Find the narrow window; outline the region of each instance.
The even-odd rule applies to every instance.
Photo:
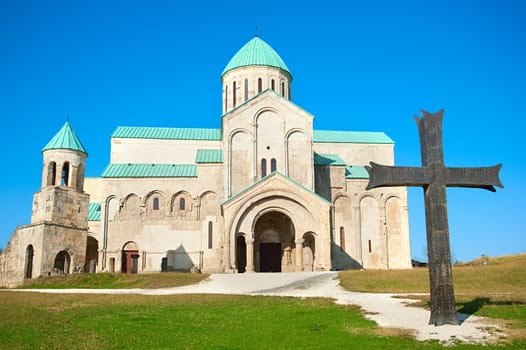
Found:
[[[265,177],[267,174],[267,162],[265,158],[264,157],[261,161],[261,177]]]
[[[368,240],[368,249],[369,253],[372,253],[372,245],[371,240]]]
[[[277,167],[277,162],[275,158],[272,158],[271,161],[271,172],[272,172],[276,171]]]
[[[244,84],[244,101],[247,101],[248,99],[248,79],[245,79]]]
[[[289,100],[291,100],[291,92],[290,85],[289,83],[287,91],[288,99]]]
[[[55,185],[56,177],[56,163],[54,162],[50,162],[48,166],[48,173],[47,182],[47,186],[53,186]]]
[[[262,90],[262,79],[260,78],[258,78],[258,92],[259,94]]]
[[[285,84],[282,80],[281,85],[281,90],[280,92],[283,97],[285,97]]]
[[[226,84],[225,89],[225,93],[224,102],[225,106],[224,107],[226,113],[228,107],[227,104],[228,106],[227,100],[228,102],[228,87]]]
[[[233,82],[233,108],[237,107],[236,106],[236,82]]]
[[[153,210],[159,210],[159,198],[155,197],[154,199],[153,197]]]
[[[180,198],[179,203],[179,210],[185,210],[185,198]]]
[[[273,78],[271,81],[271,88],[274,92],[275,90],[275,81]]]
[[[209,221],[208,224],[208,249],[212,249],[213,247],[213,225],[212,221]]]
[[[65,162],[63,166],[62,172],[62,176],[61,185],[64,186],[68,186],[69,178],[69,162]]]
[[[25,278],[32,278],[33,262],[34,250],[32,245],[28,245],[28,247],[26,249],[26,255],[25,274]]]

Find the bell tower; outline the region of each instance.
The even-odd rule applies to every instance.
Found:
[[[48,222],[80,228],[87,228],[87,220],[89,201],[89,195],[83,191],[87,153],[82,144],[67,121],[59,131],[42,150],[43,156],[42,182],[41,190],[34,195],[32,218],[31,223]]]

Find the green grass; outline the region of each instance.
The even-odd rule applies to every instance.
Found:
[[[417,342],[403,330],[378,328],[375,323],[364,318],[357,307],[337,305],[327,299],[314,299],[213,295],[174,295],[170,296],[45,294],[2,290],[0,294],[0,349],[175,349],[383,349],[443,349],[436,341]],[[458,309],[463,312],[493,318],[507,327],[509,334],[500,344],[487,345],[484,349],[526,349],[526,285],[525,277],[526,255],[486,260],[484,264],[477,261],[453,268]],[[166,273],[146,275],[97,274],[73,275],[63,278],[42,279],[30,287],[81,288],[157,288],[193,283],[202,280],[207,275]],[[416,269],[407,271],[352,271],[340,273],[342,285],[349,289],[376,292],[395,292],[408,294],[428,291],[427,269]],[[448,349],[479,349],[480,345],[456,344]],[[428,298],[423,297],[424,307]]]
[[[526,340],[526,254],[494,258],[482,257],[472,262],[464,264],[456,264],[453,268],[453,277],[457,308],[459,312],[498,319],[510,330],[509,338]],[[342,286],[348,290],[366,292],[413,293],[429,293],[429,278],[427,267],[409,270],[400,270],[378,271],[371,270],[359,271],[346,271],[339,274]],[[429,308],[429,296],[414,296],[422,301],[421,305]]]
[[[401,332],[380,330],[373,322],[365,319],[356,307],[337,305],[327,299],[310,299],[234,296],[190,295],[167,296],[67,295],[60,294],[54,295],[20,292],[4,291],[0,293],[3,301],[0,305],[0,347],[6,349],[164,349],[348,349],[438,349],[443,347],[435,342],[418,342]],[[507,349],[522,349],[526,344],[517,341],[507,344]],[[479,346],[460,344],[453,349],[475,349]],[[503,349],[498,346],[489,346],[485,349]]]
[[[133,274],[109,273],[101,273],[91,274],[87,273],[81,274],[71,274],[64,276],[60,276],[40,278],[29,281],[18,288],[29,289],[54,288],[60,289],[67,288],[83,288],[106,289],[141,288],[145,289],[174,287],[195,284],[207,278],[208,274],[197,274],[169,272],[171,273]]]

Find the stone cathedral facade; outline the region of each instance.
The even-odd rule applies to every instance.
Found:
[[[292,75],[281,57],[257,36],[243,46],[231,59],[222,72],[222,112],[220,129],[129,127],[117,127],[111,137],[110,163],[99,178],[85,178],[86,151],[70,125],[66,123],[44,148],[41,190],[34,195],[31,224],[17,227],[0,259],[0,285],[12,286],[34,277],[79,272],[109,272],[140,273],[166,271],[198,271],[219,273],[286,272],[355,269],[394,269],[411,267],[406,188],[385,188],[366,191],[368,176],[364,166],[371,162],[394,165],[394,142],[382,132],[357,132],[313,129],[313,115],[291,102]]]

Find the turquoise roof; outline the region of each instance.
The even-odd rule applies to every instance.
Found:
[[[321,143],[363,143],[386,144],[394,144],[394,141],[390,138],[383,132],[366,132],[344,131],[337,131],[317,130],[313,130],[313,141]]]
[[[368,179],[369,175],[367,171],[364,166],[355,166],[357,165],[351,166],[351,165],[346,167],[346,169],[345,174],[347,179]]]
[[[100,203],[89,203],[88,216],[88,221],[100,221],[101,213],[100,215],[101,205]]]
[[[109,164],[104,171],[102,175],[103,178],[131,178],[154,177],[197,177],[197,166],[193,164],[132,164],[128,163],[126,164]]]
[[[224,151],[220,150],[199,149],[197,151],[195,163],[223,163],[223,152]]]
[[[314,153],[314,164],[316,165],[329,166],[345,166],[347,165],[345,161],[339,156],[336,154],[322,154]]]
[[[114,138],[130,138],[153,139],[189,140],[203,140],[220,141],[222,137],[220,129],[196,128],[171,128],[149,127],[139,127],[119,126],[113,133],[111,137]]]
[[[275,67],[284,70],[290,74],[290,71],[282,59],[273,48],[257,36],[248,42],[233,56],[224,69],[221,75],[222,76],[229,71],[239,67],[248,66],[266,66]]]
[[[79,139],[70,126],[69,122],[66,122],[63,126],[48,143],[42,150],[43,151],[54,149],[66,149],[81,152],[87,155],[86,151]]]

